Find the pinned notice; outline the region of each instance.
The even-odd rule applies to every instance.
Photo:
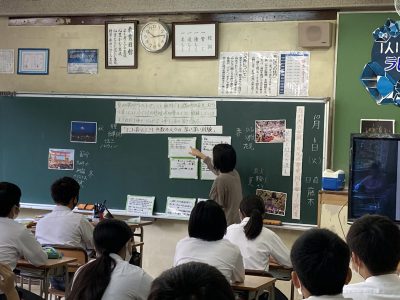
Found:
[[[170,158],[170,174],[169,178],[186,179],[198,179],[198,160],[195,158]]]
[[[176,216],[189,217],[192,210],[195,204],[196,200],[196,198],[189,198],[171,197],[167,197],[166,212],[167,215]]]
[[[126,210],[126,212],[132,214],[136,216],[152,216],[154,207],[155,197],[153,196],[145,196],[131,195],[127,195]]]
[[[189,154],[190,150],[190,147],[195,148],[196,146],[196,137],[179,137],[177,138],[173,137],[169,137],[168,140],[168,156],[169,158],[174,157],[179,157],[181,158],[186,157],[191,158],[193,157]]]

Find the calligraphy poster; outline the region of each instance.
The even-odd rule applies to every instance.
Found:
[[[248,64],[249,56],[248,52],[223,52],[220,54],[219,67],[219,82],[218,91],[220,95],[248,95]]]
[[[278,96],[279,66],[279,52],[267,52],[250,52],[249,55],[248,90],[248,95],[255,96]]]

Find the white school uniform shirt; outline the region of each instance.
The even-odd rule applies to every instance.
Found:
[[[358,283],[354,284],[345,285],[343,289],[343,295],[353,298],[355,300],[389,300],[400,299],[400,277],[396,274],[384,274],[386,275],[373,276],[369,277],[363,282]]]
[[[36,226],[36,239],[43,245],[51,244],[58,245],[64,245],[76,247],[80,247],[87,250],[94,249],[93,238],[93,227],[84,215],[72,212],[72,210],[66,206],[57,205],[52,212],[46,215],[41,219],[38,222]]]
[[[290,253],[288,249],[279,237],[272,231],[264,227],[262,229],[261,233],[255,239],[251,240],[247,239],[244,230],[244,226],[248,223],[249,219],[248,217],[244,218],[240,224],[233,224],[228,227],[225,237],[227,239],[234,244],[238,246],[242,254],[245,268],[253,270],[268,270],[270,254],[276,259],[279,264],[290,267],[292,266],[290,259]]]
[[[329,295],[315,296],[311,296],[307,298],[304,299],[306,300],[353,300],[350,298],[346,298],[341,294],[337,294],[339,295]]]
[[[22,225],[9,218],[0,217],[0,262],[7,264],[14,270],[18,259],[22,256],[35,266],[39,266],[45,264],[47,261],[47,253],[42,248],[39,242],[37,241],[32,233]]]
[[[227,240],[223,239],[216,241],[207,241],[196,238],[186,237],[178,242],[176,248],[174,260],[174,266],[190,262],[200,262],[208,264],[215,267],[225,276],[228,281],[237,282],[243,282],[245,273],[242,257],[239,248]]]
[[[101,299],[102,300],[146,300],[148,297],[153,279],[142,268],[129,264],[129,262],[125,261],[117,254],[111,253],[110,256],[116,261],[116,265],[111,275],[111,279]],[[74,281],[79,273],[85,266],[81,266],[75,274]],[[91,264],[94,260],[88,263]]]

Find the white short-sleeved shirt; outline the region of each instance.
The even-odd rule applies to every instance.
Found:
[[[249,222],[249,217],[245,217],[240,224],[233,224],[228,227],[225,237],[227,239],[234,244],[238,246],[242,254],[245,268],[253,270],[268,270],[269,260],[270,254],[276,259],[279,264],[290,267],[292,266],[290,259],[290,253],[288,249],[279,237],[272,231],[264,227],[262,229],[261,233],[255,239],[251,240],[247,239],[244,230],[244,226]]]
[[[15,269],[17,261],[20,257],[25,257],[31,264],[38,266],[45,264],[47,261],[47,254],[43,250],[39,242],[37,241],[32,233],[22,225],[9,218],[0,217],[0,262],[9,265],[11,269]]]
[[[344,295],[355,300],[389,300],[400,299],[400,277],[396,274],[385,274],[387,275],[372,276],[368,278],[363,282],[358,283],[354,284],[345,285],[343,289],[343,295]]]
[[[343,298],[345,297],[341,294],[337,294],[339,295],[329,295],[315,296],[311,296],[307,298],[304,299],[306,300],[353,300],[350,298]]]
[[[72,212],[70,208],[61,205],[57,205],[52,212],[46,215],[41,219],[38,222],[36,226],[36,238],[42,245],[51,244],[64,245],[76,247],[80,247],[87,250],[94,249],[93,238],[93,227],[84,215]]]
[[[223,239],[216,241],[207,241],[195,238],[187,237],[178,242],[176,248],[174,260],[174,266],[194,261],[195,262],[200,262],[208,264],[215,267],[225,276],[228,281],[237,282],[243,282],[245,273],[242,257],[239,248],[227,240]]]
[[[141,268],[130,264],[122,259],[119,255],[112,253],[109,255],[116,261],[116,265],[111,275],[111,279],[101,299],[102,300],[146,300],[148,297],[153,279]],[[78,273],[86,266],[82,266],[75,274],[74,281]]]

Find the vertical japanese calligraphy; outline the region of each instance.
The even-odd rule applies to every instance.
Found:
[[[137,68],[137,21],[130,21],[128,22],[107,22],[106,25],[106,68]]]

